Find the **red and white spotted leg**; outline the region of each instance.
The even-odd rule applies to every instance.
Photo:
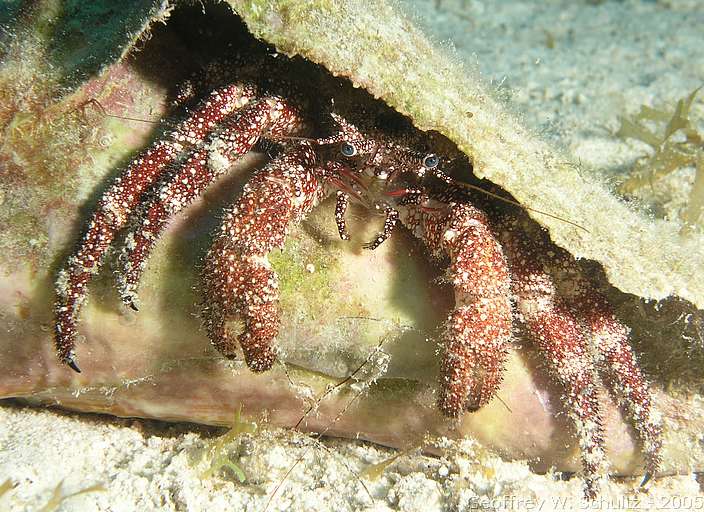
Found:
[[[59,358],[76,371],[81,372],[75,361],[74,348],[79,311],[86,299],[87,287],[93,275],[97,274],[103,259],[116,234],[125,224],[129,215],[140,201],[143,194],[182,153],[187,148],[200,144],[211,131],[227,117],[247,103],[255,94],[255,88],[249,85],[230,85],[214,92],[175,129],[135,159],[102,196],[79,245],[67,262],[66,267],[59,272],[55,288],[56,299],[55,308],[54,341]]]
[[[310,143],[301,143],[288,147],[284,153],[255,175],[234,207],[226,213],[218,236],[207,256],[203,273],[203,320],[208,335],[215,347],[227,357],[233,357],[236,351],[232,328],[233,322],[240,322],[240,332],[237,339],[244,353],[245,360],[250,369],[257,372],[269,369],[275,360],[274,340],[279,328],[278,293],[278,277],[266,258],[272,249],[283,247],[290,225],[300,221],[325,194],[320,179],[323,174],[315,169],[315,154]]]
[[[335,210],[335,219],[339,235],[342,240],[350,240],[350,236],[348,231],[345,217],[349,204],[349,194],[338,189]]]
[[[228,120],[222,130],[207,143],[191,154],[182,166],[157,190],[155,199],[151,201],[146,212],[142,215],[135,230],[127,235],[121,258],[123,269],[117,276],[119,289],[123,302],[137,311],[137,289],[142,274],[155,244],[171,218],[199,197],[212,182],[229,169],[234,160],[250,151],[262,136],[274,138],[294,134],[302,123],[299,111],[281,98],[271,97],[250,102]]]
[[[650,387],[638,364],[636,356],[629,342],[629,329],[617,319],[611,306],[604,296],[595,289],[577,267],[573,259],[566,255],[561,255],[561,262],[570,275],[570,289],[566,301],[581,321],[590,331],[599,357],[599,367],[604,375],[612,395],[628,414],[637,435],[642,445],[646,460],[646,481],[657,472],[661,464],[662,430],[660,415],[655,409]]]
[[[553,377],[564,389],[568,413],[575,426],[581,450],[585,487],[585,496],[590,499],[597,495],[599,478],[605,468],[604,436],[597,392],[598,380],[587,340],[584,335],[582,326],[571,310],[558,296],[553,278],[546,271],[542,259],[544,248],[526,235],[521,224],[514,219],[501,223],[498,229],[511,270],[513,293],[516,299],[519,315],[532,339],[536,344],[547,363]]]
[[[491,232],[484,214],[469,204],[451,204],[449,213],[421,207],[400,208],[402,222],[437,255],[447,254],[450,259],[449,275],[455,291],[455,308],[448,319],[445,335],[444,356],[441,364],[439,408],[446,415],[456,417],[466,410],[475,410],[492,399],[501,382],[511,336],[511,314],[509,273],[501,248]]]

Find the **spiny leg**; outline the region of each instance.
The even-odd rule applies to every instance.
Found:
[[[334,160],[328,160],[327,167],[324,171],[326,178],[326,185],[336,190],[335,220],[340,238],[343,240],[350,240],[350,235],[347,228],[346,215],[351,197],[363,201],[363,193],[359,188],[365,188],[359,177],[345,165]]]
[[[604,435],[597,391],[598,380],[592,356],[581,325],[571,310],[558,296],[553,279],[546,271],[542,259],[542,247],[527,236],[518,222],[510,218],[498,227],[512,274],[512,290],[516,298],[520,316],[530,336],[544,356],[553,377],[564,388],[568,414],[575,425],[582,456],[586,497],[593,500],[598,490],[598,480],[605,468]]]
[[[153,184],[170,164],[175,161],[186,147],[198,145],[214,127],[233,112],[248,102],[256,92],[252,85],[230,85],[214,92],[165,138],[157,142],[133,161],[102,196],[79,245],[58,275],[55,288],[56,300],[54,310],[55,317],[54,339],[58,357],[75,371],[80,372],[75,360],[74,347],[79,310],[85,301],[89,280],[98,272],[104,256],[118,231],[124,226],[129,215],[140,201],[143,193]]]
[[[337,196],[335,210],[335,219],[339,235],[342,240],[350,240],[350,236],[348,231],[345,217],[349,204],[350,195],[345,192],[338,190],[336,194]]]
[[[387,205],[385,207],[386,218],[381,232],[376,236],[374,240],[363,245],[365,249],[373,250],[377,248],[384,242],[389,239],[398,224],[401,217],[399,211]],[[422,191],[416,188],[406,188],[387,191],[384,195],[388,197],[397,199],[399,206],[419,205],[423,197]]]
[[[203,275],[204,307],[204,324],[209,337],[217,349],[227,356],[232,356],[237,349],[227,324],[234,320],[241,320],[244,328],[237,338],[243,351],[247,365],[254,371],[264,371],[270,368],[275,359],[274,340],[278,332],[279,320],[278,303],[278,280],[275,272],[270,266],[267,257],[271,249],[283,247],[290,225],[301,220],[323,196],[324,192],[315,166],[315,155],[310,144],[302,143],[290,147],[280,156],[257,174],[245,188],[243,194],[234,207],[226,213],[218,236],[206,259]]]
[[[123,302],[137,311],[137,288],[148,259],[156,242],[171,218],[195,200],[215,179],[228,170],[233,160],[247,153],[264,135],[274,138],[292,134],[302,123],[300,114],[297,109],[279,97],[270,97],[250,102],[227,121],[223,129],[206,144],[191,154],[183,165],[157,190],[155,199],[149,203],[147,211],[141,216],[137,228],[127,236],[121,259],[123,268],[118,277],[118,283]]]
[[[475,410],[488,402],[495,394],[501,382],[511,334],[511,315],[509,274],[501,248],[489,230],[485,216],[470,204],[451,204],[449,214],[433,209],[425,209],[421,206],[401,208],[401,221],[437,255],[447,254],[450,259],[449,273],[455,292],[456,305],[447,322],[443,360],[441,364],[439,408],[446,415],[456,417],[466,410]]]
[[[628,414],[636,433],[642,444],[646,459],[646,481],[659,470],[661,462],[662,436],[662,426],[659,414],[655,409],[649,384],[639,365],[635,354],[629,342],[629,329],[616,318],[612,307],[604,296],[598,292],[582,273],[572,258],[560,251],[552,265],[558,264],[569,277],[569,284],[565,298],[565,302],[575,313],[578,319],[589,329],[596,347],[596,352],[601,358],[598,362],[612,395]]]
[[[391,236],[399,220],[399,212],[389,207],[385,207],[386,215],[385,222],[381,232],[376,236],[374,240],[363,245],[365,249],[373,250],[377,248]]]

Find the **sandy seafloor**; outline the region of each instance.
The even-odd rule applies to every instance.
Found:
[[[0,497],[0,510],[98,510],[103,511],[192,510],[235,510],[258,511],[267,510],[467,510],[481,508],[505,510],[642,509],[646,508],[704,510],[704,496],[696,475],[664,477],[649,484],[647,492],[637,492],[638,480],[609,481],[600,499],[589,505],[580,502],[581,482],[576,477],[565,481],[559,474],[533,475],[524,462],[504,462],[466,441],[461,452],[440,459],[416,454],[402,455],[375,480],[362,473],[365,468],[395,455],[393,450],[355,441],[324,439],[321,444],[304,435],[283,431],[268,431],[234,444],[231,455],[247,476],[243,484],[227,470],[212,478],[201,478],[207,466],[205,455],[214,435],[223,430],[35,409],[6,403],[0,409],[0,484],[10,478],[16,487]],[[598,170],[606,180],[615,180],[644,149],[642,144],[614,139],[618,114],[634,113],[641,104],[672,103],[704,83],[704,3],[698,0],[556,1],[549,2],[428,0],[400,3],[443,45],[453,44],[459,58],[477,66],[522,117],[543,136],[568,149],[587,168]],[[99,483],[105,489],[50,503],[57,488],[66,496]],[[273,492],[286,475],[285,482],[270,501]],[[692,180],[685,170],[678,179]]]

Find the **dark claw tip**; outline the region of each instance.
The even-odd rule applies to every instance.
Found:
[[[650,473],[645,473],[645,474],[642,481],[640,485],[640,487],[644,487],[651,479],[652,478],[652,474]]]
[[[69,358],[65,360],[65,363],[73,370],[77,373],[81,373],[81,369],[78,366],[76,362],[73,358]]]
[[[129,307],[133,310],[135,311],[139,311],[138,307],[136,303],[131,295],[124,295],[121,297],[123,304],[124,304]]]

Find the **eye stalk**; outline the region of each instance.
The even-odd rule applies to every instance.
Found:
[[[343,156],[350,157],[355,156],[357,153],[357,149],[354,145],[349,142],[345,141],[340,146],[340,151]]]
[[[423,166],[428,169],[432,169],[436,168],[439,164],[440,159],[437,155],[433,154],[429,154],[424,157],[424,158],[422,162]]]

